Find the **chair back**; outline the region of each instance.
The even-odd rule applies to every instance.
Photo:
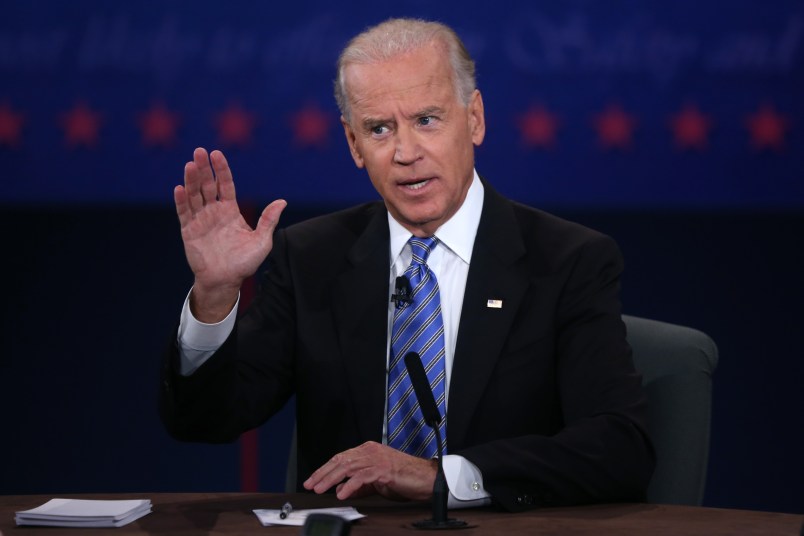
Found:
[[[705,488],[710,438],[712,376],[718,361],[718,350],[713,340],[703,332],[691,328],[648,319],[623,315],[627,330],[627,339],[632,348],[635,367],[642,375],[648,401],[648,429],[656,450],[657,465],[648,489],[647,498],[650,503],[701,505]]]

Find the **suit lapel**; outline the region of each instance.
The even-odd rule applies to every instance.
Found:
[[[357,422],[363,440],[381,441],[385,393],[385,381],[387,350],[387,321],[389,282],[389,233],[386,213],[381,203],[362,233],[347,254],[349,267],[340,274],[333,289],[334,318]]]
[[[485,183],[484,205],[468,276],[450,384],[449,407],[461,409],[450,413],[448,424],[448,445],[462,445],[477,403],[494,368],[528,284],[527,276],[517,261],[526,253],[511,204]],[[387,349],[389,273],[389,235],[386,211],[379,203],[365,230],[347,253],[348,267],[337,277],[333,292],[333,315],[354,409],[362,439],[380,441],[384,416]],[[502,301],[502,308],[488,308],[489,299]]]
[[[525,249],[511,203],[503,198],[484,182],[484,204],[470,265],[452,371],[449,396],[448,445],[462,445],[478,402],[492,373],[528,284],[527,276],[517,261],[525,255]],[[489,300],[501,300],[501,307],[489,307]]]

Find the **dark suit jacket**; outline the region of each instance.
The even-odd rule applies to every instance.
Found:
[[[622,260],[616,244],[606,236],[503,198],[485,183],[485,199],[467,281],[450,386],[447,423],[449,453],[460,454],[477,465],[495,502],[510,510],[541,506],[642,499],[653,469],[654,454],[645,430],[645,400],[625,337],[618,295]],[[214,356],[190,377],[179,377],[175,346],[165,362],[160,408],[166,427],[178,439],[200,441],[230,441],[269,418],[295,393],[298,434],[298,474],[301,481],[335,454],[369,440],[380,442],[384,415],[389,286],[389,234],[385,206],[379,201],[307,221],[277,232],[259,292],[229,338]],[[488,299],[503,300],[502,308],[487,308]]]

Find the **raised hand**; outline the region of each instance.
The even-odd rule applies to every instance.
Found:
[[[237,204],[232,174],[224,155],[217,150],[208,155],[204,148],[196,148],[193,154],[193,160],[185,165],[184,184],[174,188],[174,198],[187,260],[195,276],[190,305],[194,316],[202,322],[213,323],[221,320],[232,310],[243,280],[253,275],[271,250],[273,233],[286,204],[285,200],[276,200],[264,209],[255,229],[251,228],[243,217]]]

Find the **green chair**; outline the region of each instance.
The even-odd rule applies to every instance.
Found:
[[[648,501],[654,503],[688,505],[700,505],[704,496],[709,449],[711,410],[712,376],[718,361],[717,347],[709,336],[695,329],[658,321],[624,315],[628,342],[632,347],[635,366],[642,375],[649,406],[649,432],[656,448],[657,466],[647,492]]]

